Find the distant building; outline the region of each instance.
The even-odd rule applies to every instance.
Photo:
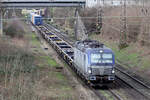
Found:
[[[123,3],[125,0],[86,0],[86,6],[89,7],[102,6],[106,5],[113,6],[118,6],[122,4],[123,4]],[[128,5],[132,5],[137,4],[136,0],[126,0],[126,3]]]
[[[92,7],[96,5],[97,4],[99,3],[97,1],[99,0],[86,0],[86,6],[88,7]]]

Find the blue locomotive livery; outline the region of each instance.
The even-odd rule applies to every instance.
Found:
[[[81,75],[88,81],[92,83],[106,83],[113,82],[115,79],[115,73],[114,69],[115,65],[115,59],[113,51],[97,41],[93,40],[86,40],[82,41],[76,42],[74,49],[74,63],[76,68]]]

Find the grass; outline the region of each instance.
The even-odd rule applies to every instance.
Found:
[[[8,44],[4,44],[2,40],[2,43],[0,38],[0,72],[1,80],[0,78],[1,94],[1,99],[4,100],[10,99],[11,100],[49,100],[53,98],[57,100],[65,100],[68,98],[72,98],[68,100],[78,100],[74,98],[77,98],[76,94],[78,94],[76,90],[73,89],[71,83],[70,85],[70,80],[68,80],[66,75],[63,69],[59,70],[56,68],[60,66],[53,57],[54,56],[50,56],[45,53],[44,49],[41,48],[41,44],[38,37],[37,37],[35,33],[31,32],[26,26],[26,33],[23,38],[29,40],[27,41],[23,41],[26,43],[22,44],[26,46],[21,47],[17,48],[13,45],[12,46],[7,48]],[[26,49],[23,48],[27,46],[26,45],[28,45]],[[29,52],[24,51],[26,50]]]
[[[59,65],[54,59],[49,56],[43,55],[39,56],[38,55],[38,59],[43,61],[44,62],[46,63],[39,63],[39,66],[42,67],[47,66],[54,67],[58,67]]]
[[[38,62],[37,65],[38,65],[37,67],[41,69],[39,70],[43,70],[47,71],[45,70],[49,71],[48,73],[46,72],[42,73],[49,77],[49,80],[47,80],[48,88],[49,91],[53,91],[52,95],[51,96],[55,98],[54,94],[55,96],[56,94],[58,95],[57,98],[66,98],[70,97],[69,98],[73,97],[74,93],[72,88],[69,83],[66,77],[63,72],[63,68],[62,71],[58,72],[56,71],[56,67],[59,67],[60,66],[56,61],[55,59],[49,56],[42,53],[43,54],[41,54],[36,57],[38,61],[36,62]],[[37,40],[36,35],[31,35],[32,37],[32,44],[34,45],[38,45],[36,44],[40,45],[36,47],[38,48],[34,48],[38,50],[41,49],[40,44],[41,43]],[[72,100],[74,100],[73,98]],[[48,82],[49,81],[51,82]]]
[[[1,94],[1,96],[3,99],[20,100],[42,100],[40,99],[34,99],[37,98],[42,98],[55,97],[56,94],[57,96],[57,98],[64,98],[73,97],[73,96],[75,93],[69,83],[66,77],[63,73],[63,71],[59,72],[56,72],[55,69],[59,65],[52,57],[48,56],[43,52],[45,51],[38,53],[40,52],[35,52],[32,48],[30,52],[21,51],[24,49],[17,49],[19,48],[14,49],[9,47],[5,51],[8,50],[10,54],[6,53],[3,53],[1,54],[1,50],[4,51],[3,49],[0,50],[0,75],[1,77],[0,82],[0,86],[3,87],[3,84],[6,89],[7,94]],[[33,49],[40,50],[41,50],[40,42],[37,39],[35,35],[31,34],[29,34],[30,40],[32,46],[39,45]],[[42,97],[36,93],[36,86],[42,90],[41,93],[46,93],[47,90],[48,92],[52,91],[53,95],[49,95],[46,97]],[[46,86],[44,86],[42,85],[46,83],[50,86],[52,86],[52,89],[50,89]],[[45,81],[41,83],[43,84],[39,84],[40,81]],[[44,78],[48,76],[48,78],[46,79]],[[40,64],[41,66],[37,65]],[[12,51],[13,49],[14,51],[14,52]],[[1,90],[2,92],[4,91],[2,90]],[[9,96],[6,95],[8,94]],[[34,56],[33,54],[34,52]],[[8,91],[7,89],[8,87]],[[46,91],[45,89],[46,87]]]
[[[45,58],[45,62],[47,59],[47,64],[53,67],[56,67],[60,65],[53,59],[49,56],[41,56],[44,60]]]
[[[51,66],[55,67],[59,66],[56,61],[49,56],[40,56],[40,58],[45,60],[48,65]],[[40,43],[38,39],[38,38],[35,33],[31,33],[30,35],[32,35],[29,37],[32,37],[32,45],[37,46],[38,47],[38,51],[40,51],[41,47],[40,49]],[[41,65],[42,67],[42,64]]]
[[[115,54],[116,59],[120,61],[121,63],[129,65],[125,67],[138,67],[140,58],[139,59],[139,54],[136,52],[132,53],[128,52],[133,49],[130,47],[125,48],[127,49],[119,50],[115,48],[111,47]]]
[[[150,67],[150,63],[149,59],[147,59],[143,61],[143,66],[139,66],[142,68],[146,69]]]
[[[143,53],[142,51],[138,52],[139,51],[135,51],[134,46],[135,48],[135,44],[130,44],[127,48],[120,50],[118,48],[118,44],[111,41],[107,41],[102,38],[98,37],[100,36],[95,35],[91,35],[90,38],[95,39],[101,41],[107,46],[111,48],[114,52],[115,54],[116,60],[119,60],[120,63],[124,65],[128,65],[129,66],[125,66],[123,67],[131,68],[135,68],[137,67],[141,69],[142,70],[146,69],[144,68],[148,69],[150,68],[149,64],[150,65],[149,59],[148,61],[146,58],[142,58],[141,59],[140,54]],[[134,52],[129,52],[132,51],[133,51],[134,49]]]
[[[104,91],[102,90],[100,90],[100,93],[104,96],[105,96],[107,100],[114,100],[113,97]]]
[[[15,75],[19,75],[20,72],[26,73],[30,73],[34,71],[36,69],[34,65],[33,64],[34,57],[31,53],[30,55],[30,52],[22,51],[23,50],[18,48],[16,49],[9,49],[12,47],[7,47],[8,49],[8,51],[5,51],[10,53],[8,54],[9,53],[5,54],[0,54],[0,64],[1,62],[0,68],[0,72],[1,74],[4,73],[2,74],[13,75],[11,74]],[[8,67],[7,68],[7,72],[6,70],[4,66]]]
[[[34,94],[31,87],[33,87],[30,85],[34,84],[35,81],[33,80],[36,76],[37,71],[37,67],[33,63],[35,59],[31,52],[27,51],[20,47],[16,47],[15,45],[8,45],[10,44],[6,42],[8,41],[3,41],[5,49],[4,48],[0,48],[0,78],[1,76],[0,86],[5,88],[5,90],[2,89],[1,92],[2,92],[1,97],[2,100],[8,100],[6,99],[17,100],[27,100],[27,96],[31,95],[32,93],[34,97]],[[1,44],[0,44],[1,47],[3,45]],[[32,100],[31,98],[30,98],[29,96],[30,100]],[[19,91],[22,90],[24,91]]]
[[[72,88],[67,86],[62,86],[62,88],[61,89],[65,91],[69,91],[73,89]]]
[[[32,44],[36,46],[40,47],[40,42],[38,41],[37,36],[33,33],[31,33],[32,39]]]
[[[66,81],[66,79],[63,74],[59,72],[55,72],[55,75],[58,80],[61,80]]]

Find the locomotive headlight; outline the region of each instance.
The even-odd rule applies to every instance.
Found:
[[[92,73],[91,69],[88,71],[90,75]]]
[[[101,53],[103,53],[103,50],[98,51]]]
[[[115,72],[114,68],[112,71],[113,75]]]
[[[89,69],[88,72],[90,75],[92,73],[91,69]]]

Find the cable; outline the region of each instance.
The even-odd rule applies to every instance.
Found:
[[[16,20],[20,19],[21,20],[29,20],[26,18],[13,18],[9,19],[2,19],[3,21]],[[75,19],[78,17],[63,17],[65,18],[61,17],[61,18],[54,17],[53,19]],[[120,32],[120,29],[112,26],[113,25],[109,25],[103,22],[102,23],[104,24],[119,32]],[[136,17],[141,18],[149,18],[150,16],[142,17],[144,16],[126,16],[129,18],[136,18],[134,17],[138,18]],[[101,18],[119,18],[122,16],[104,16]],[[80,17],[83,19],[95,19],[96,18],[97,20],[98,17]],[[45,19],[50,19],[52,18],[42,18]],[[136,22],[135,20],[134,22]],[[138,21],[137,20],[137,22],[138,22]],[[144,22],[143,21],[143,23],[144,23]],[[133,31],[132,30],[132,32],[133,32]],[[137,31],[136,30],[136,32],[137,32]],[[146,31],[146,33],[147,33],[147,32]],[[143,41],[143,40],[142,39],[142,41]]]
[[[103,22],[101,22],[115,30],[120,32],[120,29],[107,24]],[[143,39],[139,39],[137,40],[144,41],[150,44],[150,41],[142,40]],[[136,37],[131,37],[134,38]],[[144,33],[145,33],[145,32],[144,31]]]
[[[150,18],[150,16],[102,16],[104,17],[100,17],[104,19],[117,18],[125,17],[128,18]],[[46,19],[77,19],[77,17],[55,17],[51,18],[41,18],[45,20]],[[10,18],[8,19],[0,19],[5,21],[6,20],[6,21],[9,20],[17,20],[18,19],[22,20],[26,20],[29,18]],[[96,19],[99,17],[81,17],[81,19]]]

